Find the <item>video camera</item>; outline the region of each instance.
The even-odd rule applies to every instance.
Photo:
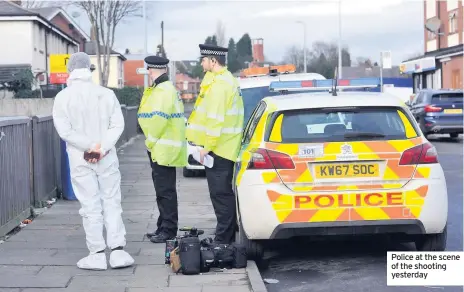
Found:
[[[185,227],[178,230],[184,232],[184,235],[179,237],[179,238],[192,237],[197,237],[200,235],[204,234],[204,230],[198,229],[194,227]]]

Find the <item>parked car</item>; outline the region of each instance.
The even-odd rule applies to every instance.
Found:
[[[371,92],[340,92],[337,97],[327,93],[308,92],[296,94],[292,93],[284,96],[265,97],[254,110],[244,131],[241,149],[236,163],[233,184],[237,202],[237,219],[239,227],[235,240],[245,245],[249,257],[259,262],[263,259],[264,243],[279,240],[289,240],[297,236],[315,237],[337,235],[366,235],[381,234],[390,235],[392,239],[404,242],[414,242],[418,251],[442,251],[446,249],[448,204],[446,181],[435,147],[426,139],[404,102],[385,93]],[[310,80],[302,80],[300,89],[313,91],[333,82],[314,82]],[[343,83],[345,88],[371,86],[367,80],[352,79]],[[288,88],[295,89],[299,82],[276,82],[274,87],[281,90]],[[340,116],[350,116],[349,119],[339,119]],[[343,124],[339,120],[351,121]]]
[[[426,89],[418,92],[412,101],[407,104],[425,136],[432,134],[449,134],[451,138],[457,138],[459,134],[463,133],[463,90],[443,89],[438,90],[430,89]]]

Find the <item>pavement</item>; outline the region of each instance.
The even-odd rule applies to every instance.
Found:
[[[410,244],[401,244],[397,245],[385,241],[381,238],[374,238],[370,237],[353,241],[346,240],[317,242],[297,241],[286,242],[286,246],[276,246],[271,249],[272,255],[268,269],[260,271],[264,279],[268,278],[277,279],[279,283],[266,285],[269,292],[330,292],[334,291],[355,292],[370,292],[374,291],[383,292],[434,292],[438,291],[451,292],[462,292],[464,287],[389,287],[386,283],[386,251],[415,251],[414,246]],[[439,154],[439,160],[445,172],[448,191],[449,204],[447,250],[452,251],[463,251],[463,141],[450,139],[445,135],[432,135],[427,138],[436,147]]]
[[[249,260],[247,269],[216,270],[200,275],[186,276],[181,274],[177,275],[172,272],[169,266],[164,264],[164,254],[165,244],[153,244],[143,235],[148,231],[155,231],[158,214],[149,163],[142,138],[139,137],[119,150],[120,168],[122,174],[123,218],[127,232],[127,251],[135,258],[135,266],[122,269],[109,269],[105,271],[87,271],[78,269],[75,262],[88,254],[85,243],[85,237],[78,211],[79,202],[59,200],[20,231],[7,239],[0,246],[0,292],[90,292],[94,291],[105,292],[208,292],[212,291],[231,292],[266,292],[265,287],[255,263]],[[207,189],[207,184],[205,178],[183,178],[180,168],[177,173],[177,181],[179,208],[179,226],[193,226],[205,230],[205,236],[212,236],[216,224],[216,220]]]

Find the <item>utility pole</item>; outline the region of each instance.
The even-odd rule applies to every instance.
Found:
[[[341,0],[339,0],[339,7],[338,15],[339,29],[338,48],[338,73],[339,79],[342,79],[342,57],[341,38],[342,34],[341,31],[342,27],[341,18]]]
[[[146,0],[143,0],[143,11],[144,29],[144,57],[147,57],[148,55],[148,50],[147,31],[147,24],[146,5]],[[144,89],[147,89],[148,87],[148,75],[146,74],[144,74]],[[146,69],[147,65],[144,61],[144,66]]]
[[[165,57],[166,57],[164,46],[164,21],[161,21],[161,40],[162,56]]]

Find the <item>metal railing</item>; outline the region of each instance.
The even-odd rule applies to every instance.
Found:
[[[31,117],[12,117],[0,118],[0,237],[8,233],[31,215],[31,207],[43,207],[48,199],[57,197],[62,193],[61,164],[61,141],[54,127],[52,116],[35,116]],[[125,129],[117,144],[117,148],[137,134],[137,106],[129,107],[121,105],[125,123]]]

